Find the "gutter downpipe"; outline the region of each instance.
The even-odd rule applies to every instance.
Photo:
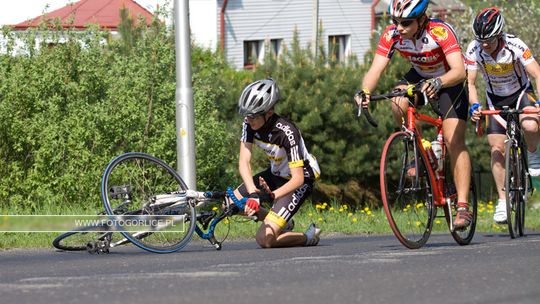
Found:
[[[222,52],[226,51],[225,50],[225,13],[228,2],[228,0],[224,0],[223,4],[221,8],[220,15],[220,40],[220,47]]]
[[[376,7],[380,1],[381,0],[373,0],[371,7],[371,31],[373,32],[375,29],[375,15],[376,17],[375,9]]]

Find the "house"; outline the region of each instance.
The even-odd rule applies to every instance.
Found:
[[[200,45],[214,49],[218,47],[223,50],[228,61],[237,69],[250,68],[256,63],[264,61],[265,54],[270,53],[279,55],[285,46],[289,46],[296,30],[302,47],[312,47],[320,41],[328,54],[339,60],[344,60],[353,54],[361,61],[370,46],[370,39],[372,28],[373,5],[375,1],[367,0],[190,0],[190,23],[192,38]]]
[[[428,10],[431,17],[439,18],[440,19],[445,20],[448,15],[454,12],[463,12],[469,9],[468,7],[458,0],[431,0]],[[388,11],[388,7],[391,0],[377,0],[375,6],[375,20],[377,20],[383,16]]]
[[[61,27],[65,29],[78,29],[83,30],[87,28],[89,24],[96,24],[102,29],[111,31],[114,36],[118,31],[118,26],[121,22],[120,13],[121,8],[126,8],[132,18],[137,21],[142,17],[148,26],[151,24],[153,16],[150,12],[133,0],[82,0],[45,14],[17,24],[13,26],[13,30],[24,30],[37,27],[43,22],[54,22],[54,20],[59,20]]]

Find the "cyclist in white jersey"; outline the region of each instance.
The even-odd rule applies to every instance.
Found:
[[[480,111],[481,107],[475,85],[478,70],[481,70],[485,81],[487,105],[490,109],[501,109],[504,105],[513,108],[531,108],[534,101],[534,93],[528,75],[535,79],[537,89],[540,93],[540,66],[525,43],[517,37],[503,32],[505,23],[502,15],[497,7],[489,7],[481,11],[476,17],[473,23],[473,32],[476,39],[469,44],[465,57],[465,62],[468,73],[468,82],[470,110],[471,119],[476,122],[480,119]],[[504,144],[506,137],[506,117],[499,115],[490,115],[488,119],[488,142],[491,147],[491,166],[499,197],[494,216],[494,220],[499,223],[505,223],[507,218],[504,185]],[[520,119],[528,147],[529,171],[532,176],[540,176],[540,158],[536,151],[539,137],[538,115],[521,115]],[[539,102],[535,102],[536,108]]]

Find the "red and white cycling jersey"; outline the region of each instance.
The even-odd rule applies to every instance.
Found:
[[[535,60],[526,44],[520,39],[513,35],[507,34],[503,34],[502,39],[503,45],[495,59],[481,48],[481,44],[475,40],[470,43],[465,54],[465,63],[468,70],[476,70],[480,67],[486,81],[486,90],[490,93],[499,96],[508,96],[526,88],[529,84],[529,80],[524,67]]]
[[[396,49],[403,56],[409,60],[416,71],[425,79],[443,76],[450,68],[446,59],[446,55],[455,52],[461,52],[455,32],[449,24],[437,19],[430,19],[425,29],[422,33],[419,38],[409,39],[403,39],[399,33],[395,25],[388,26],[381,36],[377,50],[377,54],[390,58]]]

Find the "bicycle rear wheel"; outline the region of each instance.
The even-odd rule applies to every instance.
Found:
[[[175,192],[188,190],[186,185],[177,173],[163,161],[148,154],[132,152],[121,155],[111,161],[104,172],[101,185],[101,195],[107,214],[112,215],[122,214],[135,215],[172,215],[183,220],[153,231],[128,231],[123,227],[119,227],[122,234],[135,245],[145,250],[156,253],[170,253],[180,250],[188,244],[194,232],[196,221],[195,207],[187,201],[181,203],[173,202],[156,206],[157,195],[169,194]]]
[[[521,212],[524,212],[524,200],[527,194],[526,192],[527,188],[523,165],[521,159],[519,147],[512,140],[506,141],[505,154],[505,191],[507,210],[507,221],[510,237],[513,239],[520,235]]]
[[[60,235],[53,240],[52,245],[56,248],[60,250],[67,251],[84,251],[88,249],[87,245],[91,243],[106,242],[109,244],[112,242],[112,232],[102,232],[96,231],[96,227],[84,226],[86,227],[80,227],[72,231],[64,233]]]
[[[433,206],[433,190],[426,160],[419,150],[414,137],[404,132],[396,132],[391,135],[386,142],[382,153],[380,167],[380,184],[383,204],[388,221],[393,232],[400,242],[407,248],[414,249],[422,247],[426,242],[430,235],[436,211]],[[414,169],[415,173],[410,172]]]

